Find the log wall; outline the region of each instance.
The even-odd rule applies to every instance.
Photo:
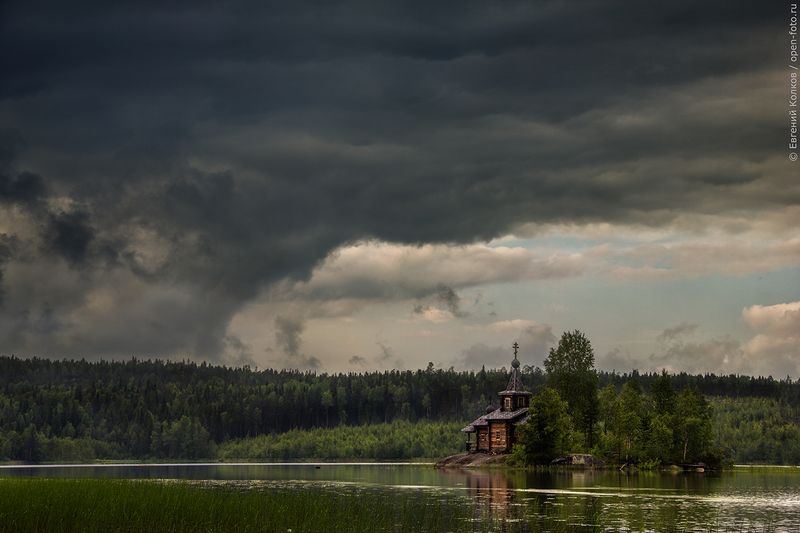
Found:
[[[489,444],[488,428],[478,428],[477,433],[477,450],[484,450],[488,451],[490,449]]]
[[[490,424],[490,441],[492,451],[505,451],[508,446],[508,436],[507,425],[504,421],[499,423],[494,423]]]

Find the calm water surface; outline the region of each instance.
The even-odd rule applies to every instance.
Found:
[[[70,477],[188,480],[192,482],[250,490],[288,489],[302,491],[331,491],[352,493],[356,497],[365,491],[377,492],[389,498],[404,491],[411,491],[432,503],[443,502],[468,507],[477,516],[488,512],[511,530],[535,531],[559,522],[571,530],[686,531],[753,531],[800,532],[800,469],[750,469],[719,474],[699,473],[650,473],[628,474],[612,471],[527,472],[520,471],[436,470],[430,465],[412,464],[173,464],[169,465],[109,465],[0,467],[0,477]]]

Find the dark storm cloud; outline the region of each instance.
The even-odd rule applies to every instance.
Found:
[[[273,360],[272,363],[280,367],[296,368],[300,368],[308,370],[317,370],[321,368],[321,361],[316,357],[301,352],[302,340],[302,335],[305,328],[305,321],[302,317],[278,315],[274,319],[275,335],[275,343],[285,356],[281,359]]]
[[[301,319],[283,316],[278,315],[275,319],[274,323],[275,327],[275,340],[277,345],[289,356],[295,356],[299,355],[302,342],[302,334],[305,328],[305,324]]]
[[[7,174],[0,171],[0,202],[7,203],[13,203],[28,207],[37,203],[44,195],[44,180],[39,176],[29,172],[23,172],[16,174]]]
[[[4,301],[4,295],[3,276],[4,278],[3,268],[6,262],[9,261],[12,256],[17,243],[16,244],[16,239],[5,234],[0,234],[0,310]]]
[[[661,342],[665,342],[672,341],[684,336],[694,334],[698,327],[698,324],[692,324],[684,322],[672,327],[664,329],[661,334],[658,335],[657,340]]]
[[[394,351],[391,346],[384,343],[378,342],[378,345],[380,349],[380,354],[375,358],[379,362],[385,362],[395,356]]]
[[[254,367],[257,365],[253,359],[251,347],[235,336],[225,336],[224,340],[225,352],[225,357],[229,363],[238,366],[248,365]]]
[[[34,173],[25,171],[18,172],[14,163],[20,149],[20,141],[15,136],[4,131],[0,131],[0,206],[16,206],[25,209],[33,209],[37,208],[46,195],[45,183],[42,177]]]
[[[95,236],[95,232],[89,224],[89,215],[84,212],[77,211],[69,213],[59,213],[51,216],[45,231],[45,240],[54,252],[75,264],[80,264],[85,260],[91,244]]]
[[[3,282],[20,307],[3,311],[20,315],[52,304],[55,314],[72,313],[70,327],[81,327],[76,312],[93,289],[102,305],[110,269],[129,269],[125,287],[141,298],[131,311],[112,301],[108,314],[160,325],[168,342],[148,344],[153,350],[188,351],[211,356],[225,348],[225,330],[232,316],[264,286],[287,277],[303,279],[320,259],[343,243],[369,238],[409,243],[468,242],[495,237],[523,223],[599,221],[659,225],[687,213],[760,212],[799,202],[796,182],[783,162],[782,118],[768,100],[783,98],[783,78],[771,76],[781,64],[782,9],[748,2],[673,2],[654,5],[625,2],[495,2],[379,3],[354,1],[337,3],[4,3],[0,26],[0,119],[5,131],[0,147],[0,209],[21,206],[31,212],[27,225],[40,228],[38,254],[61,257],[84,270],[79,286],[49,294],[28,290],[23,273]],[[124,349],[140,340],[141,329],[108,324],[118,335],[92,345],[95,354]],[[301,330],[277,323],[282,349],[296,354]],[[24,344],[6,342],[2,349],[37,350],[34,336]],[[455,299],[441,301],[454,314],[463,312]],[[53,271],[53,284],[70,274]],[[51,261],[30,258],[44,269]]]
[[[353,356],[349,358],[348,363],[352,365],[359,366],[363,366],[366,364],[366,360],[364,357],[358,356]]]
[[[462,318],[469,316],[469,313],[461,309],[461,298],[451,286],[440,283],[434,288],[433,295],[433,299],[435,303],[433,305],[418,303],[414,305],[412,309],[414,314],[421,315],[433,308],[448,311],[453,317]]]
[[[382,367],[389,366],[396,369],[400,369],[404,368],[404,363],[402,357],[398,357],[394,349],[389,345],[383,342],[376,342],[380,349],[380,351],[378,355],[374,357],[373,361],[377,366]],[[354,363],[353,358],[348,361],[352,364]]]
[[[437,288],[436,297],[439,303],[454,316],[461,318],[468,316],[468,313],[461,309],[461,299],[455,291],[450,287],[441,283]]]
[[[13,250],[15,246],[15,239],[5,234],[0,234],[0,265],[7,261],[11,258]]]

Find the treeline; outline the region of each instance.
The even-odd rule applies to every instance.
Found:
[[[0,357],[0,460],[87,460],[93,458],[200,458],[216,456],[218,446],[228,441],[295,430],[390,423],[394,421],[467,421],[497,401],[496,393],[505,388],[509,375],[505,369],[460,372],[429,367],[424,370],[330,374],[238,368],[183,362],[129,360],[124,362],[97,362]],[[676,391],[689,386],[704,395],[769,399],[782,407],[800,405],[800,382],[787,379],[678,374],[670,377]],[[627,381],[637,382],[643,391],[649,391],[658,378],[657,374],[621,374],[600,372],[596,374],[599,388],[611,385],[618,391]],[[522,377],[529,390],[538,391],[549,381],[546,371],[525,366]]]

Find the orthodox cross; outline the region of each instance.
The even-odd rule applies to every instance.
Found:
[[[519,346],[517,342],[516,341],[513,345],[514,355],[515,358],[517,358],[517,354]]]

